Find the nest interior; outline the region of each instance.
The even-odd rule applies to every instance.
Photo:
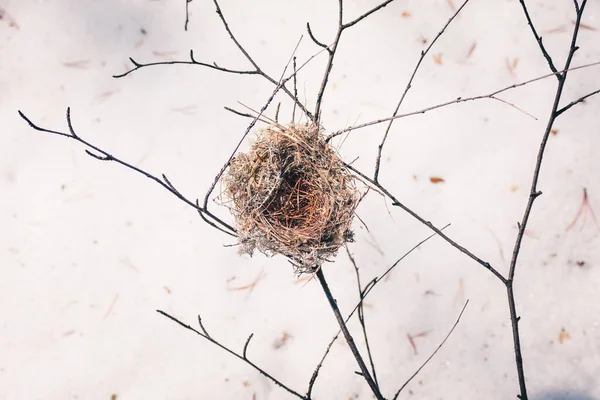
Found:
[[[299,272],[310,272],[334,255],[344,243],[352,240],[351,225],[355,209],[360,199],[354,179],[334,150],[325,140],[317,126],[296,124],[285,126],[275,124],[259,132],[248,153],[237,154],[231,161],[224,179],[226,198],[231,201],[231,208],[236,221],[240,252],[252,255],[255,249],[269,256],[280,254],[290,257]]]

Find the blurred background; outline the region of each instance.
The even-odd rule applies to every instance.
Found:
[[[159,308],[196,327],[198,313],[210,335],[239,352],[250,332],[255,334],[247,353],[251,360],[300,393],[305,393],[312,373],[338,326],[317,281],[296,277],[284,257],[237,256],[233,239],[207,226],[192,209],[153,182],[123,167],[89,157],[75,141],[34,131],[16,114],[18,109],[44,128],[66,131],[65,111],[70,105],[74,129],[82,138],[153,174],[163,174],[190,199],[201,198],[250,122],[225,110],[224,106],[243,110],[238,101],[259,110],[274,88],[262,77],[227,74],[199,66],[179,65],[145,67],[121,79],[112,78],[132,68],[129,56],[142,63],[187,60],[192,48],[196,60],[234,69],[253,68],[230,40],[210,0],[189,2],[189,28],[184,32],[185,1],[150,0],[0,0],[0,291],[0,399],[285,399],[293,398],[244,363],[156,313]],[[535,201],[514,280],[529,396],[537,400],[600,400],[600,226],[593,212],[600,213],[599,99],[597,95],[558,118],[548,144],[538,187],[544,194]],[[527,201],[537,153],[554,98],[556,79],[550,77],[500,95],[515,107],[489,99],[455,105],[395,121],[383,153],[380,182],[402,202],[439,227],[450,223],[446,234],[506,275],[520,221]],[[443,399],[516,399],[518,389],[505,287],[491,273],[440,239],[433,238],[408,257],[366,298],[365,313],[372,351],[384,395],[390,398],[442,341],[468,298],[469,304],[452,337],[398,398]],[[323,102],[322,125],[327,132],[389,116],[393,111],[421,53],[461,4],[458,0],[397,1],[344,32]],[[479,95],[547,74],[549,69],[532,35],[518,0],[471,0],[426,56],[400,111],[409,112],[457,98]],[[297,54],[299,65],[320,50],[305,33],[308,21],[320,42],[332,43],[337,27],[337,1],[223,1],[219,2],[233,32],[263,71],[278,79],[301,36]],[[350,245],[365,283],[382,273],[431,231],[372,190],[356,211],[365,224],[355,221],[356,243]],[[372,399],[344,340],[336,341],[314,388],[314,399]],[[557,66],[564,64],[575,19],[573,1],[527,1],[533,20]],[[334,143],[342,158],[370,176],[385,125],[376,125],[338,138]],[[354,270],[343,249],[335,261],[322,266],[343,314],[359,301]],[[584,15],[574,66],[600,61],[600,3],[590,0]],[[298,75],[298,96],[312,111],[327,58],[320,53]],[[599,66],[570,73],[563,97],[563,105],[600,87]],[[345,1],[344,12],[346,22],[380,3],[376,0]],[[281,94],[280,122],[291,121],[292,104]],[[356,320],[349,324],[361,349],[365,346]],[[231,222],[228,210],[212,202],[214,212]],[[296,122],[307,120],[296,111]],[[274,105],[265,114],[274,117]]]

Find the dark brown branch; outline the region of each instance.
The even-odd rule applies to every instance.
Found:
[[[385,7],[395,0],[386,0],[377,6],[366,12],[360,16],[348,23],[344,24],[344,29],[351,27],[369,16],[379,10]]]
[[[330,342],[327,347],[324,354],[314,371],[309,382],[309,384],[306,396],[307,398],[311,398],[313,388],[320,371],[326,358],[330,351],[332,346],[340,335],[341,331],[340,329],[338,332]],[[347,318],[346,323],[349,322]]]
[[[280,83],[274,79],[263,71],[240,43],[231,30],[221,10],[217,0],[214,0],[216,11],[225,29],[236,46],[254,68],[254,70],[238,70],[220,67],[215,63],[211,64],[195,60],[192,49],[190,52],[190,61],[167,61],[148,63],[140,63],[129,57],[135,67],[122,74],[114,75],[115,78],[121,78],[129,74],[142,68],[163,65],[192,65],[201,66],[227,73],[246,75],[259,75],[276,86]],[[286,87],[284,82],[280,89],[290,97],[294,102],[307,116],[311,121],[315,121],[312,115],[291,91]]]
[[[338,307],[337,302],[333,297],[325,279],[322,268],[319,268],[316,273],[318,279],[325,294],[342,332],[351,351],[359,366],[362,377],[366,380],[372,392],[378,400],[384,400],[384,399],[378,387],[365,364],[363,359],[355,344],[352,336],[349,331]]]
[[[324,94],[331,72],[334,58],[336,53],[343,30],[343,0],[338,0],[338,28],[335,39],[331,47],[332,48],[327,47],[328,55],[328,59],[322,81],[317,96],[314,114],[316,119],[315,121],[318,126],[320,123],[320,117],[322,101]]]
[[[587,0],[583,0],[580,8],[576,1],[577,18],[572,37],[570,49],[563,69],[559,75],[559,80],[554,100],[552,109],[540,146],[533,175],[529,199],[521,222],[519,225],[519,229],[511,261],[508,280],[512,282],[515,272],[516,264],[525,230],[526,228],[533,203],[537,197],[542,194],[537,189],[537,185],[538,181],[546,145],[555,120],[561,112],[558,108],[563,91],[568,71],[574,55],[578,48],[576,43],[582,16]]]
[[[260,69],[256,63],[244,48],[238,41],[235,36],[230,29],[228,24],[224,17],[217,0],[213,0],[214,4],[216,8],[216,12],[221,20],[225,28],[231,39],[246,58],[254,67],[258,72]]]
[[[186,32],[188,28],[189,18],[189,3],[190,3],[194,0],[185,0],[186,3],[185,8],[185,20],[184,29]]]
[[[402,386],[396,393],[392,400],[396,400],[401,392],[416,376],[430,361],[437,353],[445,343],[453,332],[457,326],[470,300],[467,300],[464,305],[456,321],[448,333],[440,344],[435,350],[425,361],[413,374]]]
[[[524,371],[523,361],[520,338],[519,327],[520,316],[517,313],[512,280],[510,283],[506,284],[507,294],[513,339],[513,346],[515,355],[515,359],[519,384],[520,395],[516,396],[522,400],[527,400],[528,398],[526,386],[526,381]]]
[[[519,0],[524,12],[527,22],[530,27],[534,37],[539,46],[542,53],[548,64],[550,69],[558,79],[558,72],[555,66],[551,57],[547,51],[542,41],[542,37],[539,36],[530,17],[527,7],[524,0]]]
[[[231,31],[227,22],[221,10],[217,0],[213,0],[216,7],[216,11],[220,18],[224,26],[230,37],[235,44],[248,60],[254,67],[258,73],[274,85],[278,86],[279,82],[275,80],[265,73],[262,70],[240,43],[238,41]],[[307,116],[311,120],[315,120],[311,114],[304,106],[285,86],[285,82],[282,83],[281,88],[298,106]]]
[[[408,92],[412,86],[413,80],[420,67],[423,60],[433,46],[443,34],[450,24],[467,4],[469,0],[465,0],[463,3],[455,12],[424,51],[422,51],[419,59],[416,65],[400,99],[394,111],[392,116],[396,116]],[[373,181],[378,182],[382,152],[392,125],[395,120],[391,119],[388,124],[381,142],[378,147],[378,149],[375,166],[374,176]]]
[[[360,300],[359,302],[348,315],[345,320],[346,325],[352,317],[363,303],[364,300],[375,286],[378,283],[383,279],[403,260],[409,255],[423,244],[435,236],[435,233],[429,236],[418,243],[402,256],[391,266],[385,272],[382,276],[378,278],[376,277],[367,284],[362,291]],[[307,397],[310,398],[313,388],[321,368],[325,360],[328,355],[333,344],[342,332],[341,328],[330,342],[327,347],[322,358],[321,359],[311,377],[307,393]],[[447,224],[442,230],[449,226]]]
[[[328,49],[328,46],[317,40],[313,33],[309,23],[307,21],[306,27],[307,25],[307,31],[311,39],[316,45],[325,49]]]
[[[207,338],[211,338],[212,339],[205,328],[202,322],[202,319],[200,315],[197,316],[199,326],[202,330],[202,331]]]
[[[542,163],[548,139],[556,119],[560,114],[559,106],[567,75],[574,55],[578,48],[576,44],[582,17],[587,0],[582,0],[580,7],[576,0],[574,2],[576,13],[576,19],[568,55],[563,68],[563,72],[557,74],[558,83],[552,108],[545,131],[542,138],[535,165],[529,197],[522,220],[518,225],[518,232],[509,268],[508,278],[505,282],[507,293],[512,330],[516,364],[520,390],[519,398],[522,400],[527,400],[527,396],[526,381],[524,371],[519,332],[519,322],[520,318],[517,313],[513,287],[514,278],[518,259],[524,235],[535,199],[542,194],[537,188]],[[533,29],[531,22],[530,25]]]
[[[247,118],[254,119],[255,117],[255,115],[253,115],[235,110],[235,109],[225,106],[224,105],[224,109],[236,115]]]
[[[250,335],[245,344],[243,352],[241,355],[222,344],[208,335],[201,323],[200,324],[202,332],[199,331],[167,313],[161,310],[155,310],[160,314],[166,317],[184,328],[193,332],[237,358],[243,361],[252,367],[261,374],[289,393],[301,399],[309,400],[308,399],[284,384],[280,381],[255,364],[246,357],[246,352],[249,342],[253,335]],[[199,323],[201,320],[199,315],[198,316]]]
[[[343,21],[343,0],[338,0],[338,27],[335,39],[331,46],[324,46],[323,43],[316,40],[310,31],[308,23],[307,26],[311,38],[318,45],[327,49],[329,55],[322,81],[317,96],[314,115],[317,126],[320,122],[320,116],[323,97],[332,69],[334,57],[337,51],[342,34],[344,30],[353,26],[367,17],[391,3],[394,0],[387,0],[348,23],[344,24]]]
[[[247,350],[250,342],[254,334],[250,334],[245,343],[243,350],[243,357],[246,361],[247,359]]]
[[[138,173],[157,183],[177,197],[180,200],[198,211],[209,225],[227,234],[235,237],[235,229],[225,222],[208,211],[205,207],[201,207],[184,196],[167,180],[165,174],[161,179],[135,166],[116,157],[104,150],[88,142],[77,135],[73,127],[71,118],[70,107],[67,108],[66,117],[69,130],[69,133],[51,130],[37,126],[27,117],[20,111],[18,111],[19,115],[35,130],[69,138],[74,140],[94,151],[93,154],[90,150],[86,149],[86,153],[92,157],[102,161],[112,161]],[[208,216],[210,220],[206,219]]]
[[[556,111],[557,117],[575,105],[586,100],[588,98],[596,94],[600,93],[600,89],[595,91],[594,91],[571,102],[557,111],[557,113]]]
[[[465,248],[454,241],[446,235],[440,229],[436,227],[429,221],[427,221],[411,209],[403,204],[384,187],[379,183],[370,178],[350,165],[345,164],[347,168],[348,168],[382,192],[393,202],[392,205],[402,208],[405,211],[420,222],[432,230],[454,247],[471,258],[491,272],[505,284],[506,279],[494,268],[488,262],[481,259]]]
[[[135,67],[121,74],[113,75],[114,78],[121,78],[126,76],[133,72],[138,70],[142,68],[163,65],[194,65],[206,67],[212,69],[223,72],[235,74],[246,75],[261,75],[261,72],[258,70],[238,70],[221,67],[216,64],[217,63],[210,64],[203,62],[196,61],[193,55],[193,50],[190,50],[190,61],[165,61],[146,63],[141,63],[136,61],[130,57],[129,59]]]

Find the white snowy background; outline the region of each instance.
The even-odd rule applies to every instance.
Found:
[[[274,89],[261,77],[230,75],[196,66],[150,67],[118,80],[111,77],[130,69],[129,56],[140,62],[186,60],[191,48],[198,60],[238,69],[252,68],[229,39],[210,0],[190,2],[190,27],[184,33],[185,1],[113,0],[0,0],[0,399],[293,399],[249,366],[156,313],[159,308],[195,326],[199,313],[210,335],[239,352],[250,332],[255,334],[248,351],[251,360],[300,393],[305,393],[309,378],[338,326],[317,281],[297,280],[284,258],[238,257],[232,239],[204,224],[194,210],[148,179],[120,166],[90,158],[76,142],[32,130],[17,114],[18,109],[43,127],[66,131],[65,109],[70,105],[75,129],[81,137],[154,174],[164,173],[190,199],[202,196],[249,122],[224,110],[223,105],[241,109],[237,100],[258,110]],[[560,116],[549,141],[538,187],[544,194],[536,201],[519,260],[515,284],[528,389],[532,400],[600,400],[600,229],[589,210],[567,231],[583,202],[583,188],[587,188],[589,207],[600,215],[600,95]],[[554,96],[557,80],[551,77],[500,96],[538,119],[491,99],[461,104],[396,121],[383,154],[381,181],[400,200],[439,227],[451,222],[447,234],[506,275],[517,231],[528,196],[536,156]],[[518,390],[505,288],[491,273],[437,237],[409,256],[367,297],[366,320],[383,395],[390,397],[442,341],[468,298],[469,304],[457,328],[443,348],[401,394],[400,399],[515,399]],[[459,0],[398,0],[344,33],[324,101],[322,122],[327,132],[390,115],[423,49],[452,14]],[[549,73],[517,0],[471,0],[425,59],[401,110],[411,111],[462,96],[482,94]],[[231,28],[261,68],[278,78],[302,34],[297,60],[304,60],[319,50],[306,35],[306,21],[323,43],[333,41],[337,20],[337,1],[221,1]],[[431,231],[372,190],[357,211],[370,230],[355,221],[356,243],[350,246],[366,282],[381,273]],[[344,340],[337,340],[314,388],[314,399],[372,399]],[[527,1],[535,23],[557,65],[564,64],[575,16],[572,0]],[[384,125],[356,131],[336,143],[343,158],[370,175]],[[323,267],[342,312],[349,312],[358,300],[354,270],[342,250],[334,263]],[[600,1],[589,0],[573,66],[600,61]],[[299,96],[312,110],[326,59],[323,53],[299,73]],[[563,104],[600,87],[600,68],[592,67],[569,74]],[[346,21],[375,6],[380,0],[345,1]],[[291,104],[280,95],[282,122],[291,119]],[[349,325],[361,349],[363,344],[356,320]],[[213,203],[212,208],[229,220],[228,211]]]

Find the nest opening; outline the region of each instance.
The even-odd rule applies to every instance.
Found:
[[[240,252],[251,255],[257,250],[269,256],[281,254],[290,258],[299,273],[310,272],[335,255],[340,247],[346,242],[352,241],[351,225],[355,209],[360,199],[354,179],[334,150],[325,140],[317,126],[296,124],[284,127],[278,124],[274,124],[259,132],[248,153],[239,153],[231,160],[228,171],[223,180],[225,186],[224,197],[231,202],[230,206],[236,222]]]

